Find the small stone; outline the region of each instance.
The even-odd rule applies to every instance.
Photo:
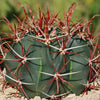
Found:
[[[21,100],[25,100],[25,98],[23,97],[21,97]]]
[[[41,100],[41,98],[39,96],[35,96],[33,100]]]
[[[27,100],[27,98],[23,99],[26,100]]]

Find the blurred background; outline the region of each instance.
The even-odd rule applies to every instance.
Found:
[[[24,6],[27,12],[28,12],[28,9],[26,4],[24,3],[26,2],[31,6],[33,13],[36,13],[37,14],[36,16],[38,17],[38,8],[41,8],[42,12],[46,12],[46,8],[47,4],[49,4],[49,8],[52,13],[59,12],[59,16],[63,21],[64,12],[66,13],[68,9],[71,5],[74,2],[78,3],[79,1],[79,4],[75,10],[73,16],[72,20],[75,21],[76,19],[76,18],[81,20],[84,21],[84,22],[89,20],[92,16],[96,14],[100,14],[100,0],[0,0],[0,18],[1,20],[3,15],[4,16],[9,19],[9,20],[11,23],[16,22],[16,18],[12,15],[15,15],[19,17],[21,19],[25,18],[24,17],[24,14],[22,9],[20,5],[18,4],[21,3],[24,5]],[[96,17],[92,22],[94,25],[94,29],[97,33],[100,32],[100,17]],[[10,31],[10,30],[7,24],[6,24],[2,22],[0,22],[0,34],[4,32],[7,33],[11,32]]]

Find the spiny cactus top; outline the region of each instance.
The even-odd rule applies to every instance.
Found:
[[[90,24],[92,20],[95,16],[91,18],[91,20],[85,23],[76,22],[76,23],[72,22],[71,20],[73,12],[77,5],[77,4],[73,3],[71,7],[69,8],[67,13],[64,17],[64,21],[63,21],[59,18],[57,13],[53,14],[51,14],[47,6],[47,13],[41,13],[41,11],[39,8],[39,18],[35,19],[34,15],[29,5],[27,4],[29,9],[30,15],[31,16],[28,16],[25,9],[21,3],[21,5],[25,14],[25,18],[21,21],[17,16],[15,16],[19,22],[15,24],[15,28],[12,26],[8,19],[4,17],[4,22],[6,22],[10,27],[13,33],[14,34],[6,34],[6,37],[2,38],[0,38],[0,44],[1,42],[0,48],[1,52],[0,61],[1,66],[3,63],[6,69],[6,74],[1,73],[6,76],[5,77],[7,82],[6,87],[16,87],[20,92],[20,93],[28,98],[31,98],[38,95],[39,96],[43,98],[50,98],[51,100],[55,100],[71,93],[76,93],[74,94],[78,95],[87,91],[87,84],[88,82],[88,86],[95,79],[97,70],[96,71],[96,66],[99,62],[100,56],[98,53],[98,48],[100,48],[100,46],[96,40],[100,33],[95,36],[93,36],[94,31],[90,28]]]

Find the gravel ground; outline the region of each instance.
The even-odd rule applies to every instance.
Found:
[[[4,80],[2,76],[0,76],[0,100],[28,100],[26,98],[22,97],[18,98],[20,97],[15,97],[15,94],[17,90],[13,88],[10,88],[2,90],[3,83],[3,79]],[[88,95],[85,94],[84,96],[76,96],[73,94],[70,95],[65,98],[62,99],[65,100],[100,100],[100,90],[92,90],[88,92]],[[46,99],[41,99],[41,98],[37,96],[34,98],[29,100],[44,100]]]

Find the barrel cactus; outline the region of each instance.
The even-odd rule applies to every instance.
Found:
[[[8,34],[0,40],[1,44],[0,47],[1,53],[0,60],[1,58],[0,64],[2,64],[3,63],[6,70],[5,78],[8,83],[6,87],[13,87],[17,88],[20,92],[20,94],[25,96],[28,98],[26,99],[32,98],[35,96],[40,96],[41,98],[45,98],[49,99],[54,100],[61,98],[61,97],[69,94],[74,93],[77,95],[86,92],[86,86],[87,82],[89,84],[95,79],[97,70],[96,71],[96,66],[99,62],[99,58],[100,58],[99,54],[94,53],[98,51],[99,45],[96,40],[97,38],[100,34],[93,36],[94,31],[90,28],[90,24],[92,20],[95,16],[89,21],[85,23],[76,22],[76,23],[72,22],[71,20],[73,12],[77,5],[73,3],[71,7],[69,8],[67,13],[64,17],[64,22],[59,18],[57,13],[55,14],[51,14],[47,6],[47,11],[44,15],[39,8],[39,18],[35,19],[34,15],[29,5],[26,3],[28,5],[30,16],[27,14],[25,9],[21,3],[21,5],[25,14],[25,18],[22,22],[17,16],[15,16],[19,22],[14,24],[15,27],[12,26],[8,19],[4,17],[4,22],[6,22],[10,27],[13,33],[14,34]]]

